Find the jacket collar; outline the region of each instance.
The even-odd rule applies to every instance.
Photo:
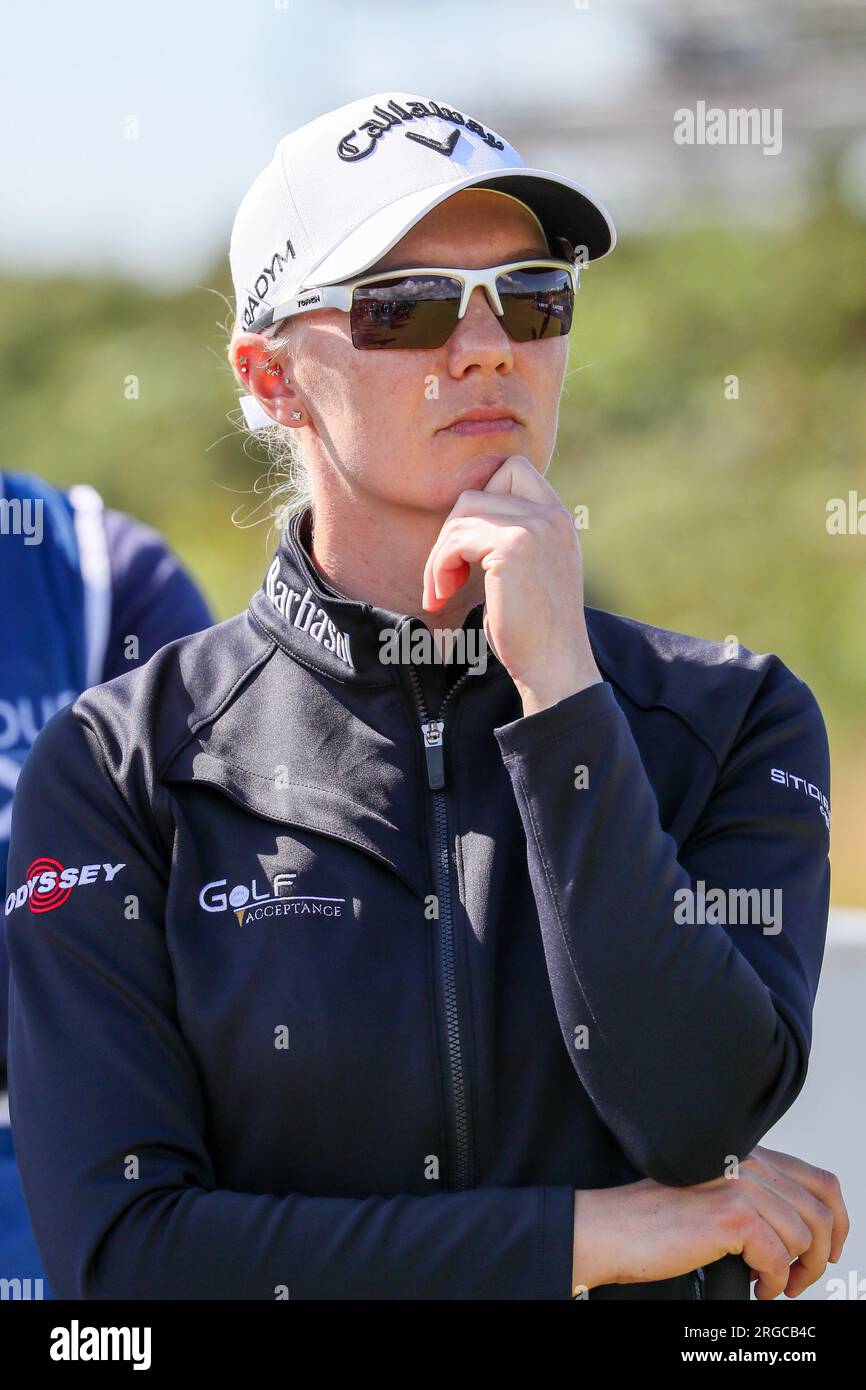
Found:
[[[400,667],[406,665],[417,632],[431,629],[420,619],[343,596],[320,575],[310,557],[311,507],[292,515],[264,577],[249,606],[254,619],[272,636],[279,646],[300,663],[341,683],[371,687],[391,686],[400,681]],[[470,663],[486,648],[487,669],[481,679],[507,674],[483,639],[483,604],[479,603],[468,614],[462,627],[466,632],[465,652]]]

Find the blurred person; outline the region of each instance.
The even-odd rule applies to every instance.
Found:
[[[527,166],[502,136],[451,107],[409,93],[380,93],[327,113],[283,138],[237,210],[230,251],[238,317],[228,346],[245,420],[287,470],[273,501],[282,534],[246,612],[166,647],[143,668],[88,692],[48,721],[25,767],[14,813],[7,921],[11,966],[11,1100],[27,1201],[50,1281],[61,1298],[701,1299],[728,1259],[742,1273],[728,1297],[795,1297],[839,1257],[849,1224],[836,1176],[758,1142],[795,1100],[806,1075],[829,903],[829,765],[825,725],[811,690],[775,656],[738,651],[586,606],[577,528],[544,476],[554,447],[578,273],[614,248],[614,224],[600,202],[571,180]],[[712,897],[781,891],[785,928],[770,897],[765,920],[731,921]]]
[[[0,627],[4,650],[0,665],[0,880],[5,885],[13,798],[22,763],[45,722],[86,688],[119,675],[143,663],[166,642],[210,625],[213,619],[198,589],[155,530],[122,512],[105,507],[98,492],[86,483],[62,491],[35,475],[0,470]],[[6,1090],[9,972],[4,932],[0,931],[0,1278],[44,1279],[23,1200],[15,1160]]]

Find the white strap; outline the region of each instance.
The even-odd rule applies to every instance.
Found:
[[[111,612],[111,579],[108,547],[103,518],[104,504],[99,494],[89,484],[79,484],[70,488],[68,494],[74,509],[74,520],[84,592],[84,624],[86,651],[86,687],[97,684],[102,681],[109,635]]]
[[[239,401],[248,429],[252,431],[273,426],[278,422],[265,411],[255,396],[251,394],[240,396]]]

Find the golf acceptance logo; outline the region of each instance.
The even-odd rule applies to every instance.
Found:
[[[250,884],[239,883],[230,888],[225,877],[203,885],[198,896],[199,907],[210,913],[233,911],[240,927],[250,922],[276,917],[315,915],[340,918],[346,899],[319,895],[297,895],[293,892],[297,871],[278,872],[274,877],[272,886],[265,881],[265,885],[270,891],[259,892],[255,877]]]
[[[54,910],[66,903],[74,887],[91,885],[98,882],[111,882],[124,867],[125,863],[109,864],[94,863],[78,867],[64,867],[58,860],[43,855],[33,861],[27,871],[26,882],[8,894],[5,905],[6,916],[27,902],[32,913],[41,913]]]

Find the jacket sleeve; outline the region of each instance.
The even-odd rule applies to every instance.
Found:
[[[212,625],[213,620],[204,597],[188,572],[157,531],[125,513],[107,508],[104,514],[112,588],[111,621],[101,680],[107,681],[144,663],[160,648],[169,642]],[[136,656],[127,655],[128,638],[137,638]]]
[[[11,962],[10,1115],[25,1198],[50,1287],[57,1298],[271,1299],[570,1298],[574,1189],[564,1186],[472,1189],[468,1192],[340,1198],[220,1189],[207,1143],[209,1119],[195,1065],[178,1020],[172,966],[163,927],[171,836],[131,785],[121,793],[108,769],[107,744],[72,706],[55,716],[38,736],[22,773],[14,807],[6,924]],[[27,888],[42,872],[59,876],[41,881],[37,912]],[[80,871],[68,893],[59,869]]]
[[[681,849],[661,827],[658,804],[627,720],[606,680],[495,731],[525,827],[529,868],[555,1007],[570,1058],[594,1105],[638,1171],[666,1185],[689,1185],[722,1175],[730,1155],[743,1159],[793,1103],[805,1080],[811,1039],[811,1018],[823,953],[829,905],[829,830],[814,792],[829,794],[829,753],[823,717],[809,688],[776,659],[746,716],[702,813]],[[715,889],[767,890],[747,911],[729,893],[720,909]],[[772,769],[791,771],[804,783],[792,789],[771,778]],[[576,787],[575,768],[587,768],[588,786]]]

